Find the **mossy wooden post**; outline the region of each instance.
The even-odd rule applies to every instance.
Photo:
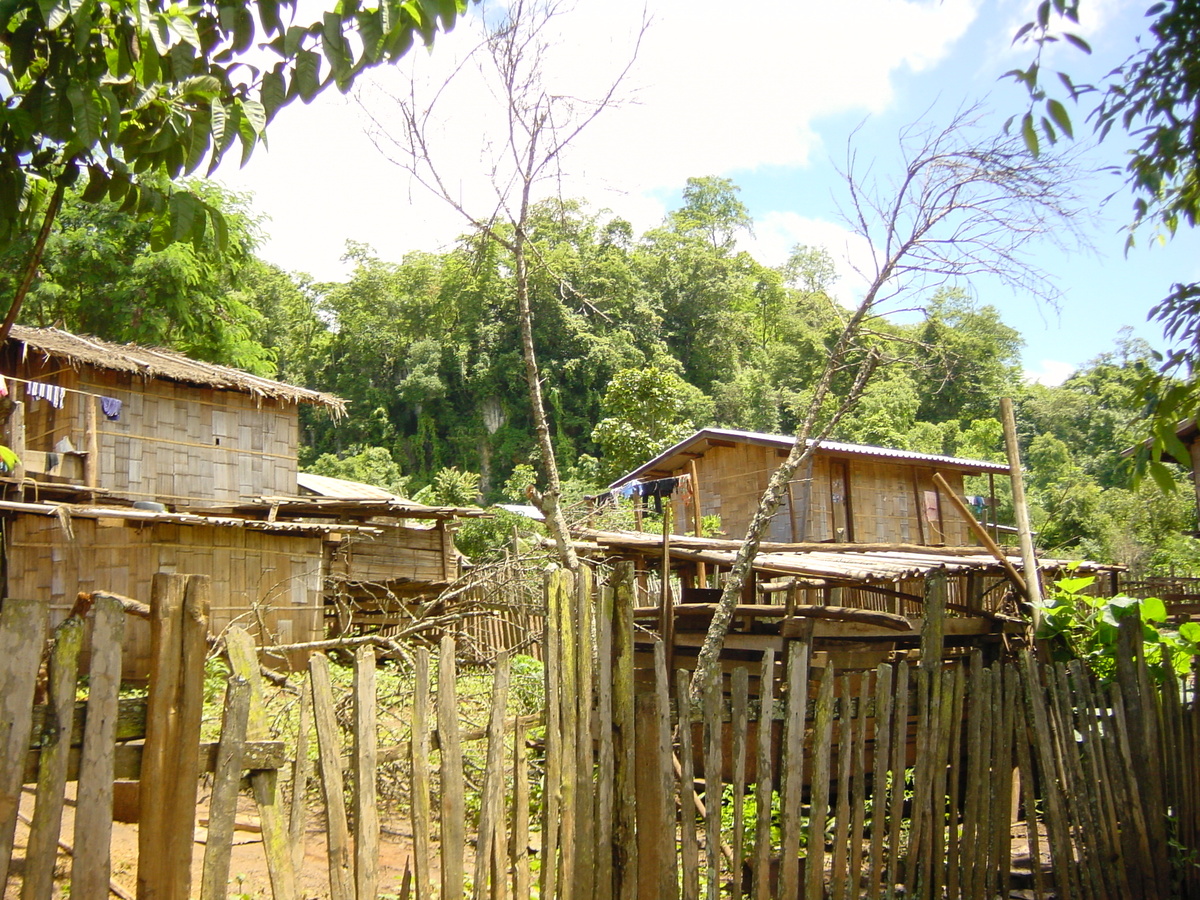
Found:
[[[354,752],[353,763],[354,785],[355,841],[354,871],[355,895],[360,900],[375,900],[377,893],[380,828],[376,784],[378,754],[377,739],[376,670],[375,649],[370,646],[361,646],[356,650],[354,674]]]
[[[289,812],[288,830],[292,853],[292,868],[297,873],[301,870],[304,857],[306,832],[307,788],[312,766],[308,751],[312,712],[311,690],[301,690],[294,761],[292,767],[291,804]]]
[[[673,789],[674,775],[672,762],[669,693],[667,682],[665,646],[659,641],[654,644],[654,690],[636,696],[636,763],[634,771],[636,797],[637,873],[637,897],[641,900],[673,900],[678,894]]]
[[[812,621],[806,623],[808,639],[789,642],[787,657],[788,691],[786,702],[783,761],[780,790],[781,819],[781,860],[779,889],[781,896],[797,897],[800,882],[799,861],[801,830],[801,809],[803,782],[805,726],[807,711],[810,647]]]
[[[559,712],[560,748],[561,758],[559,774],[559,825],[560,855],[558,888],[560,897],[569,900],[574,897],[577,856],[577,833],[579,758],[578,743],[583,740],[580,730],[579,706],[578,699],[580,690],[578,656],[581,650],[577,632],[576,593],[571,572],[558,568],[551,575],[550,589],[554,599],[553,609],[557,612],[559,671],[557,706]]]
[[[574,695],[577,713],[575,752],[575,844],[573,873],[574,881],[572,895],[577,900],[595,897],[596,815],[596,791],[594,785],[593,671],[595,603],[592,570],[582,566],[573,576],[573,627],[569,632],[575,644],[576,688]]]
[[[597,699],[595,727],[598,750],[596,765],[596,810],[594,900],[611,900],[613,893],[615,776],[615,753],[613,719],[613,666],[612,643],[614,589],[612,583],[601,585],[599,593],[599,606],[595,619],[596,641],[596,673]]]
[[[125,616],[123,607],[115,598],[104,597],[94,603],[88,698],[77,794],[73,861],[71,881],[72,891],[78,897],[103,897],[107,891],[110,879],[114,757]]]
[[[756,791],[755,858],[753,870],[752,896],[757,900],[766,900],[770,893],[771,817],[772,802],[774,790],[771,767],[771,738],[774,704],[774,648],[767,648],[761,662],[759,689],[760,704],[756,735]]]
[[[805,900],[822,900],[824,895],[825,843],[824,838],[828,814],[829,784],[834,702],[835,671],[831,665],[827,665],[823,673],[816,704],[813,736],[814,748],[814,758],[811,793],[812,799],[805,871],[804,894]]]
[[[318,761],[327,820],[327,855],[331,900],[351,900],[354,895],[349,833],[341,759],[342,747],[333,701],[328,659],[322,654],[314,654],[309,661],[309,671],[319,755]]]
[[[35,600],[5,599],[0,607],[0,887],[7,882],[21,795],[25,759],[29,747],[33,723],[32,708],[40,659],[45,641],[47,621],[44,603]]]
[[[282,799],[278,784],[278,772],[273,769],[251,770],[249,777],[261,823],[263,844],[271,885],[273,900],[293,900],[297,896],[296,881],[296,870],[288,840],[288,832],[282,809]],[[252,637],[243,629],[235,625],[226,631],[225,643],[232,673],[246,680],[250,686],[250,709],[247,727],[247,740],[262,741],[270,739],[263,702],[262,683],[257,653]]]
[[[200,900],[221,900],[227,893],[237,802],[242,771],[243,751],[249,716],[250,700],[250,686],[244,678],[234,675],[228,679],[222,719],[221,734],[210,804],[208,833],[205,848],[201,885]]]
[[[746,783],[749,679],[749,671],[744,665],[733,670],[731,681],[732,773],[733,796],[732,817],[732,845],[734,853],[730,891],[731,900],[740,900],[742,892],[742,871],[745,824],[744,817],[744,803]]]
[[[53,880],[64,801],[72,732],[78,658],[83,639],[84,623],[80,617],[71,616],[56,629],[49,665],[49,690],[47,713],[43,730],[37,782],[37,799],[27,844],[24,879],[20,895],[21,900],[50,900],[53,892]]]
[[[688,687],[688,676],[685,670],[679,669],[675,673],[676,698],[679,769],[678,800],[682,896],[683,900],[699,900],[699,857],[694,796],[694,757],[692,741],[692,712]]]
[[[489,881],[493,873],[504,868],[506,859],[494,856],[497,834],[504,832],[505,820],[503,797],[506,777],[504,769],[505,715],[508,701],[510,670],[508,652],[502,652],[495,665],[491,705],[487,732],[487,749],[480,800],[480,809],[474,872],[474,897],[478,900],[494,895],[504,887],[504,878],[500,877],[489,892]]]
[[[151,603],[151,658],[146,737],[141,776],[141,821],[139,827],[138,900],[186,900],[191,891],[191,867],[195,811],[199,772],[199,743],[203,701],[204,665],[207,648],[209,585],[208,577],[159,573],[153,579]]]
[[[454,637],[444,634],[440,647],[437,700],[438,735],[441,760],[440,771],[442,795],[441,812],[442,900],[462,900],[464,886],[465,805],[461,738],[458,721],[456,651]]]
[[[415,652],[415,681],[411,728],[412,798],[411,810],[414,842],[413,846],[415,889],[415,900],[430,900],[432,887],[430,837],[432,829],[430,790],[430,767],[429,712],[430,690],[429,651],[421,646]]]
[[[562,637],[560,625],[562,597],[561,582],[554,567],[546,571],[543,583],[543,593],[546,609],[544,632],[546,711],[546,740],[542,820],[542,847],[540,877],[540,896],[546,900],[556,900],[558,895],[561,797],[564,751],[561,726],[562,694],[561,684],[562,656]]]
[[[634,571],[632,562],[620,562],[614,569],[612,599],[612,655],[612,725],[614,782],[613,837],[613,895],[619,900],[633,900],[637,884],[637,856],[635,772],[635,704],[633,622],[634,594]]]

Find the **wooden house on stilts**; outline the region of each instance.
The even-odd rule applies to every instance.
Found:
[[[932,575],[945,575],[945,644],[949,655],[980,646],[989,651],[1027,630],[1028,622],[1005,566],[1021,567],[1019,556],[1003,560],[980,544],[962,509],[991,537],[1000,538],[1005,529],[996,522],[995,477],[1008,475],[1007,464],[828,441],[819,444],[806,471],[796,473],[762,541],[723,650],[728,664],[759,658],[769,646],[782,659],[787,641],[803,636],[813,641],[812,665],[834,664],[839,671],[860,671],[917,653],[924,621],[927,586]],[[711,428],[700,430],[613,482],[607,499],[631,498],[639,510],[640,530],[616,532],[586,529],[579,532],[580,548],[596,558],[634,561],[641,665],[649,666],[650,638],[666,635],[672,667],[690,668],[707,631],[724,582],[769,479],[793,447],[791,437]],[[648,496],[670,511],[652,527],[643,520]],[[719,517],[722,538],[698,536],[705,517]],[[1072,563],[1078,573],[1113,574],[1116,567]],[[1069,564],[1061,560],[1040,560],[1042,569],[1057,573]]]
[[[258,630],[263,643],[293,644],[325,638],[328,626],[351,627],[350,619],[340,615],[334,599],[369,583],[404,601],[435,594],[458,575],[451,530],[456,519],[479,511],[425,507],[390,495],[374,496],[368,485],[350,486],[349,495],[333,498],[302,488],[297,463],[300,404],[311,404],[339,417],[345,406],[338,398],[152,348],[114,344],[57,330],[15,327],[0,354],[2,442],[17,454],[17,466],[0,477],[0,521],[3,525],[3,597],[44,598],[52,620],[65,616],[79,592],[103,590],[147,601],[154,573],[208,574],[213,579],[211,626],[218,630],[236,620]],[[125,642],[125,675],[136,677],[147,672],[150,639],[144,623],[132,623]]]

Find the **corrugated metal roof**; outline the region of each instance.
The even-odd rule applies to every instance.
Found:
[[[926,576],[937,571],[953,574],[975,572],[1004,573],[1000,563],[983,548],[951,548],[900,546],[890,549],[851,550],[845,544],[829,550],[813,549],[790,551],[776,549],[781,546],[768,544],[754,559],[754,568],[761,573],[840,583],[890,583]],[[701,560],[731,567],[736,557],[736,542],[671,536],[669,552],[675,558]],[[608,549],[661,553],[662,535],[637,532],[604,532],[586,531],[581,533],[586,540]],[[1071,566],[1080,575],[1117,570],[1121,567],[1091,562],[1044,558],[1038,560],[1041,569],[1055,571]],[[1015,552],[1008,557],[1014,565],[1020,567],[1023,559]]]
[[[707,445],[704,449],[727,442],[748,443],[788,450],[794,445],[794,437],[718,428],[707,428],[700,430],[662,452],[646,463],[613,482],[609,487],[615,488],[632,481],[638,481],[648,473],[658,470],[677,471],[691,458],[683,454],[696,452],[700,445]],[[845,443],[827,440],[820,442],[818,452],[834,455],[878,459],[888,459],[936,466],[971,473],[1008,474],[1008,464],[922,453],[897,449]]]
[[[297,485],[303,490],[320,497],[357,500],[380,500],[407,503],[411,501],[377,486],[349,480],[303,472],[297,472]]]

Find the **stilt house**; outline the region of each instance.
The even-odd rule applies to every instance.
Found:
[[[300,403],[314,405],[337,417],[345,411],[341,399],[158,349],[110,343],[57,330],[16,327],[0,353],[4,442],[18,455],[17,467],[0,478],[5,583],[2,596],[44,598],[54,619],[66,614],[78,592],[104,590],[147,601],[155,572],[206,574],[212,576],[212,628],[221,629],[235,619],[258,629],[264,642],[295,643],[324,638],[332,600],[350,584],[381,583],[409,595],[432,594],[458,574],[451,523],[469,510],[429,508],[390,496],[337,498],[301,494],[297,463]],[[149,630],[139,621],[126,633],[126,675],[145,674],[149,653]]]

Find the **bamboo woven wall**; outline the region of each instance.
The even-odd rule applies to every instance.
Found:
[[[799,471],[789,485],[789,493],[771,523],[766,541],[835,541],[832,466],[844,463],[849,479],[848,497],[855,543],[907,543],[963,546],[974,543],[964,522],[937,492],[932,481],[934,467],[843,457],[818,453],[813,461],[811,477]],[[715,446],[695,460],[701,515],[720,515],[723,533],[732,539],[744,535],[771,475],[787,455],[775,448],[741,442],[732,446]],[[962,472],[937,469],[959,495],[964,491]],[[675,502],[676,521],[690,523],[691,512],[677,495]]]
[[[426,584],[444,584],[457,576],[457,567],[447,568],[447,531],[440,524],[435,528],[387,527],[377,536],[356,536],[345,539],[335,554],[331,567],[331,576],[359,582],[382,583],[394,581],[411,581]]]
[[[324,636],[321,539],[316,536],[283,535],[225,527],[164,524],[133,526],[117,519],[74,519],[69,523],[74,537],[68,537],[58,519],[23,514],[11,520],[8,547],[9,597],[48,598],[54,623],[65,616],[79,591],[106,590],[149,602],[152,577],[158,571],[212,576],[211,628],[216,634],[235,619],[253,632],[261,622],[272,633],[263,640],[284,643],[318,640]],[[143,677],[149,669],[149,629],[146,622],[131,620],[125,633],[125,677]]]
[[[123,401],[119,421],[111,422],[97,411],[99,463],[99,488],[132,500],[155,500],[179,507],[235,503],[264,494],[296,494],[298,419],[295,403],[254,397],[237,391],[210,389],[163,379],[145,380],[130,374],[82,367],[79,371],[31,358],[19,367],[16,377],[59,385],[68,389],[62,409],[55,410],[47,401],[26,399],[21,383],[12,384],[14,396],[26,400],[26,448],[31,451],[51,451],[66,437],[78,452],[87,449],[88,404],[98,404],[100,395]]]

